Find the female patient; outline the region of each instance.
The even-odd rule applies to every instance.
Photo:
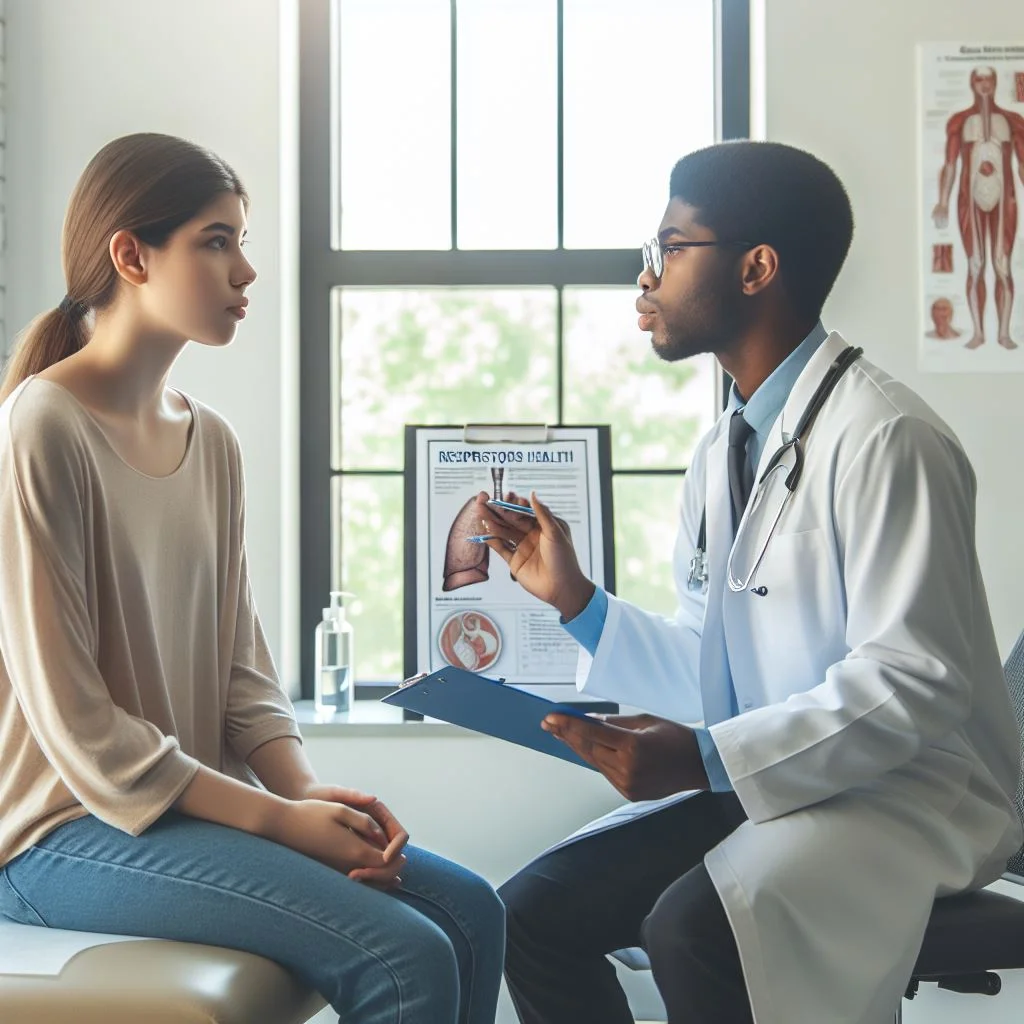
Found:
[[[142,133],[115,140],[94,156],[73,193],[63,230],[66,299],[31,325],[3,383],[0,428],[0,915],[27,924],[194,941],[247,950],[280,962],[322,993],[344,1020],[373,1024],[482,1024],[493,1021],[503,958],[504,915],[487,883],[451,863],[409,846],[401,825],[375,797],[316,782],[264,640],[246,570],[242,463],[236,436],[216,412],[168,386],[169,371],[189,340],[212,349],[230,344],[246,311],[246,291],[257,275],[243,253],[248,197],[234,172],[212,153],[174,137]]]

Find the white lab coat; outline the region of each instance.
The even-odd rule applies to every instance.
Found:
[[[975,551],[975,477],[956,437],[922,400],[862,357],[844,375],[808,435],[803,476],[749,585],[767,588],[765,595],[731,592],[724,579],[732,532],[726,467],[727,417],[723,417],[698,447],[685,482],[674,566],[680,608],[670,620],[611,597],[605,627],[593,657],[581,652],[578,688],[682,722],[706,720],[749,821],[707,854],[705,862],[735,933],[756,1024],[877,1024],[891,1019],[911,972],[934,897],[982,886],[998,877],[1023,838],[1012,798],[1019,776],[1019,735],[998,655]],[[833,333],[808,362],[772,430],[754,480],[797,421],[822,377],[846,342]],[[687,588],[686,577],[705,501],[710,582],[707,594]],[[719,681],[728,655],[741,714],[728,720],[728,694]],[[592,827],[605,828],[677,798],[621,809]]]

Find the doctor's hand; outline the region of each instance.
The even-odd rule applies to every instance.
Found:
[[[505,560],[514,579],[530,593],[556,608],[565,622],[573,619],[587,606],[596,587],[581,571],[571,539],[546,506],[532,493],[528,503],[535,510],[536,518],[487,505],[488,494],[482,491],[477,499],[483,531],[495,538],[488,541],[488,547]],[[507,500],[515,503],[528,504],[524,500],[510,493]]]
[[[709,789],[710,785],[695,734],[686,726],[650,715],[624,716],[589,716],[585,719],[563,714],[551,714],[543,720],[542,727],[564,742],[603,774],[619,793],[631,801],[655,799],[692,789]]]

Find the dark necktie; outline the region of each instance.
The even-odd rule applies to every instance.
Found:
[[[733,516],[733,527],[734,533],[742,517],[753,486],[753,470],[746,448],[748,438],[754,431],[744,418],[741,410],[737,409],[730,418],[728,444],[728,476]]]

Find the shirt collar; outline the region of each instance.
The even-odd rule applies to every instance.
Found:
[[[827,338],[828,333],[819,319],[808,335],[764,381],[744,405],[734,383],[731,387],[728,406],[731,411],[742,407],[744,418],[758,435],[764,435],[780,414],[796,381],[814,353]]]

